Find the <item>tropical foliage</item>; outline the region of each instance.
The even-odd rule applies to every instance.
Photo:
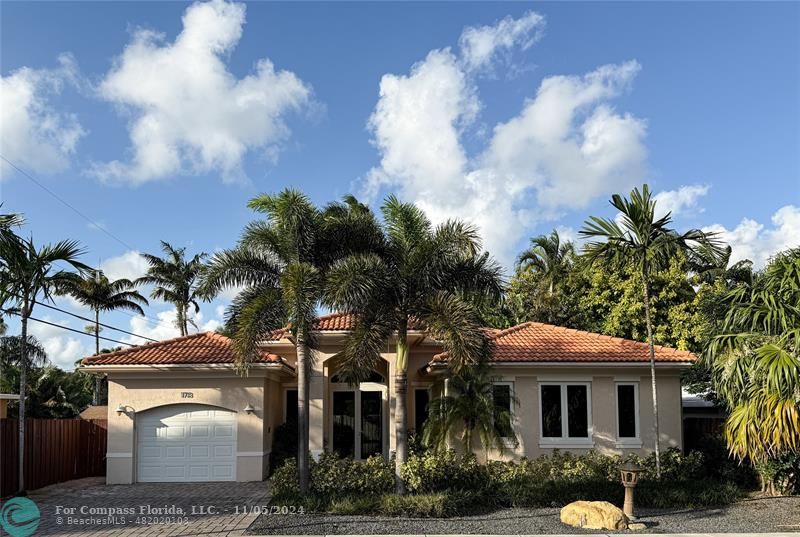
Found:
[[[474,439],[477,438],[483,450],[503,452],[509,447],[516,446],[518,442],[512,426],[512,408],[517,402],[509,390],[508,401],[501,401],[488,366],[483,363],[463,370],[447,378],[447,387],[439,386],[437,390],[441,395],[429,403],[429,416],[425,423],[423,434],[423,443],[438,451],[446,451],[449,447],[449,441],[459,435],[464,453],[474,453]]]
[[[27,375],[30,366],[29,349],[28,322],[37,304],[53,300],[54,295],[64,294],[80,280],[79,274],[63,268],[56,268],[57,264],[69,266],[78,271],[85,272],[90,268],[77,260],[83,251],[76,241],[64,241],[39,247],[34,244],[32,239],[22,239],[10,237],[0,241],[0,257],[3,261],[0,271],[0,289],[2,289],[4,303],[10,303],[13,311],[19,315],[21,322],[19,369],[19,453],[24,453],[26,404],[28,382]],[[21,491],[25,491],[24,458],[22,455],[19,459],[19,470],[18,486]]]
[[[763,465],[769,460],[778,459],[788,454],[800,455],[800,249],[792,249],[777,255],[750,286],[735,287],[727,296],[729,306],[722,332],[711,341],[705,358],[711,369],[715,390],[731,412],[726,427],[726,436],[731,452],[741,459],[749,459]],[[765,487],[774,493],[774,483],[765,483]]]
[[[591,262],[602,262],[621,267],[630,264],[637,268],[643,294],[644,315],[650,352],[651,383],[653,407],[654,438],[657,472],[660,478],[660,440],[655,364],[654,340],[651,313],[651,279],[655,273],[666,268],[677,253],[693,252],[699,249],[714,258],[719,247],[712,236],[696,228],[681,234],[671,228],[672,218],[669,212],[659,218],[656,214],[656,202],[651,195],[648,185],[644,185],[641,191],[635,188],[627,199],[619,195],[612,196],[611,205],[620,212],[616,220],[591,216],[581,231],[581,235],[588,240],[583,249],[583,255]]]
[[[420,208],[389,196],[381,208],[384,222],[382,239],[374,251],[349,256],[334,263],[328,274],[325,297],[326,303],[334,308],[355,313],[355,327],[346,341],[340,375],[352,383],[362,382],[377,363],[386,341],[393,333],[396,338],[395,348],[396,394],[395,400],[397,487],[401,493],[404,485],[399,470],[407,459],[408,443],[406,406],[408,355],[408,332],[411,327],[422,328],[442,343],[449,356],[450,368],[457,372],[482,360],[487,355],[488,347],[476,304],[499,299],[502,291],[498,267],[481,249],[480,239],[474,228],[459,221],[448,221],[435,228]]]
[[[152,285],[151,298],[171,303],[176,307],[176,325],[179,329],[182,336],[189,335],[188,326],[194,324],[189,310],[193,308],[195,315],[200,311],[197,280],[206,254],[201,252],[186,260],[186,248],[177,248],[164,241],[160,241],[164,257],[146,253],[142,255],[149,265],[147,273],[135,283]]]
[[[240,368],[244,371],[255,358],[257,343],[270,337],[273,331],[288,325],[296,343],[298,390],[298,462],[301,490],[307,490],[308,475],[309,426],[308,415],[308,379],[311,350],[315,343],[311,328],[323,295],[325,276],[331,262],[339,256],[373,247],[377,236],[377,225],[371,212],[351,197],[320,210],[303,193],[288,189],[276,195],[261,195],[250,201],[249,207],[266,218],[247,225],[237,247],[215,254],[203,272],[201,293],[206,297],[212,297],[225,288],[243,287],[229,309],[227,322],[233,335]]]
[[[100,333],[102,329],[100,321],[100,313],[118,310],[126,310],[145,315],[142,306],[148,306],[148,301],[135,289],[136,283],[127,279],[109,280],[101,271],[97,270],[87,273],[71,287],[66,291],[80,303],[91,309],[94,315],[94,323],[87,328],[95,337],[95,354],[100,354]],[[98,374],[95,378],[95,389],[92,403],[96,405],[100,404],[103,381],[103,377]]]

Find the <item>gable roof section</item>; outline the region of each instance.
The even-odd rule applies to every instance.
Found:
[[[80,363],[85,366],[106,365],[163,365],[186,364],[233,364],[236,358],[232,343],[228,337],[212,332],[204,332],[115,351],[85,358]],[[284,363],[283,358],[277,355],[262,351],[258,363]]]
[[[582,362],[649,362],[649,347],[646,343],[535,322],[528,322],[495,333],[490,336],[493,348],[492,362],[563,362],[567,363]],[[693,353],[655,345],[655,358],[657,362],[685,363],[694,361],[698,358]],[[432,363],[445,363],[449,355],[445,352],[434,356]]]
[[[339,312],[322,316],[315,319],[312,325],[312,331],[324,332],[343,331],[351,331],[355,324],[355,314],[344,312]],[[273,332],[270,336],[270,340],[275,341],[290,336],[291,326],[287,326]],[[421,323],[412,319],[409,323],[409,330],[422,330]]]

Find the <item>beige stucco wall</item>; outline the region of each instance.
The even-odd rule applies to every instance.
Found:
[[[237,481],[262,480],[269,473],[269,458],[276,428],[284,421],[285,393],[287,389],[296,389],[296,379],[291,373],[258,371],[242,378],[229,368],[219,369],[198,367],[176,370],[157,368],[135,372],[109,372],[109,408],[108,483],[130,483],[135,480],[136,458],[136,415],[160,406],[178,404],[204,404],[237,412]],[[633,451],[645,454],[653,450],[652,409],[649,369],[647,365],[607,365],[551,367],[538,364],[496,365],[492,371],[497,380],[511,383],[519,404],[514,410],[514,426],[520,444],[503,452],[484,454],[483,458],[517,459],[551,453],[554,448],[540,444],[539,419],[539,383],[544,382],[577,381],[591,383],[592,448],[604,453],[622,454]],[[330,379],[335,372],[343,341],[342,337],[324,339],[319,349],[313,351],[309,383],[310,413],[310,451],[316,456],[331,448],[331,428],[332,390]],[[659,366],[657,374],[662,448],[682,446],[680,368]],[[640,445],[619,446],[616,436],[616,382],[638,382]],[[433,345],[412,344],[409,356],[407,410],[409,429],[414,428],[414,389],[432,387],[440,377],[425,371],[425,366],[440,349]],[[387,379],[384,413],[388,416],[384,430],[385,452],[390,453],[396,450],[394,410],[396,395],[394,383],[395,365],[394,343],[390,342],[376,367]],[[272,350],[285,357],[291,366],[295,363],[294,349],[290,344]],[[257,409],[252,416],[242,411],[249,403]],[[129,412],[118,417],[114,410],[121,404]],[[558,447],[584,453],[589,447]],[[182,392],[192,392],[192,399],[182,398]]]
[[[529,458],[551,453],[556,448],[583,454],[591,448],[605,454],[626,454],[632,452],[644,455],[654,451],[654,440],[650,373],[646,367],[599,366],[595,368],[538,368],[534,366],[522,371],[520,367],[507,368],[497,367],[494,371],[498,380],[512,382],[514,393],[519,403],[515,410],[514,428],[520,444],[515,448],[510,448],[504,453],[490,453],[491,459],[517,460],[523,456]],[[589,382],[591,391],[592,445],[588,447],[573,447],[545,446],[540,443],[539,383],[570,381]],[[660,448],[682,447],[680,371],[675,369],[657,371],[657,391],[659,400]],[[619,444],[617,437],[617,419],[616,386],[618,382],[638,384],[639,422],[639,445]]]
[[[553,452],[554,447],[540,445],[539,419],[539,383],[543,381],[575,381],[589,382],[591,387],[592,448],[603,453],[618,454],[636,452],[644,455],[652,452],[654,445],[651,392],[649,366],[644,363],[633,366],[623,364],[570,367],[554,367],[531,364],[494,367],[493,373],[497,380],[512,382],[519,405],[515,409],[515,429],[520,443],[516,449],[507,449],[504,454],[490,453],[488,458],[517,460],[523,457],[534,457]],[[330,417],[332,402],[329,379],[336,369],[335,364],[337,355],[341,350],[341,340],[330,344],[323,343],[314,353],[310,379],[310,451],[316,456],[330,448]],[[659,365],[657,370],[661,445],[662,449],[682,446],[680,368],[672,365],[664,366]],[[638,382],[639,410],[639,435],[642,445],[618,445],[617,441],[616,382]],[[409,429],[414,427],[414,389],[434,386],[438,377],[424,372],[425,366],[440,349],[434,346],[424,344],[412,347],[409,355],[407,409]],[[394,346],[391,342],[381,356],[388,371],[388,452],[396,450],[395,423],[394,419],[396,392],[393,379],[395,372]],[[292,349],[283,348],[280,353],[293,363],[294,359]],[[558,449],[580,453],[586,452],[589,448],[562,447]],[[284,382],[282,388],[296,387],[296,382],[292,379]],[[281,394],[281,409],[285,401]],[[282,412],[278,423],[282,422]]]
[[[278,390],[278,383],[262,376],[239,377],[232,371],[208,374],[200,372],[175,372],[154,370],[151,374],[130,375],[109,373],[109,409],[115,409],[121,404],[129,411],[119,417],[116,412],[109,412],[108,437],[107,482],[111,484],[135,482],[136,443],[135,424],[137,415],[157,407],[179,404],[197,404],[214,406],[237,412],[237,449],[236,471],[237,481],[251,481],[264,479],[268,470],[267,462],[274,424],[273,412],[276,403],[272,394]],[[255,411],[251,416],[242,410],[249,404],[255,407]],[[183,397],[181,392],[191,392],[193,396],[190,400]]]

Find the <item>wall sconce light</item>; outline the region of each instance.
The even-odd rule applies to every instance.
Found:
[[[255,408],[250,404],[248,403],[246,407],[242,410],[248,414],[252,414],[255,412]]]
[[[125,409],[124,405],[121,404],[116,408],[116,412],[118,416],[120,416],[125,413],[126,413],[126,407]]]

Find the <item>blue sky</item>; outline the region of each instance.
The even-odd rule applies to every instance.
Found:
[[[296,186],[322,204],[351,192],[377,206],[389,191],[420,204],[434,220],[459,216],[479,226],[491,251],[508,267],[529,237],[555,228],[572,237],[588,214],[609,214],[608,196],[647,181],[681,226],[718,230],[734,247],[734,255],[762,263],[776,250],[800,243],[800,3],[275,3],[227,4],[220,1],[209,4],[138,2],[1,3],[2,137],[0,153],[117,237],[122,243],[93,227],[4,162],[0,163],[2,210],[25,213],[26,229],[39,242],[78,237],[87,248],[86,262],[104,267],[112,276],[135,276],[142,266],[136,251],[157,252],[159,239],[207,253],[231,245],[251,216],[244,204],[256,194]],[[159,338],[174,335],[169,305],[154,303],[143,320],[112,313],[105,322]],[[88,337],[37,327],[55,363],[68,365],[92,347]],[[220,320],[224,297],[204,307],[198,325],[212,329]],[[40,310],[40,316],[77,329],[83,322]]]

